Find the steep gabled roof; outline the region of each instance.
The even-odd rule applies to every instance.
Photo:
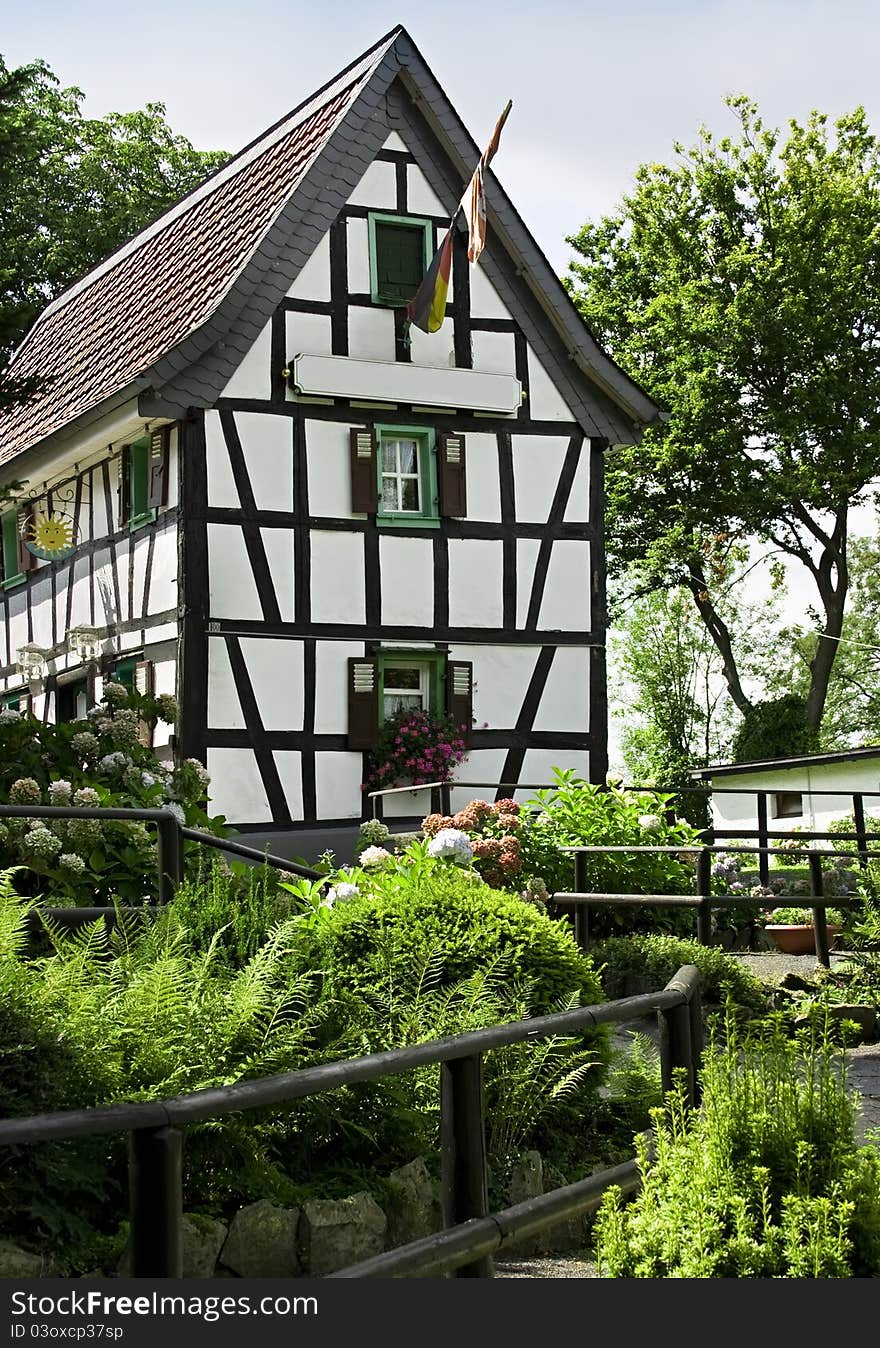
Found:
[[[384,96],[399,75],[465,182],[480,153],[404,29],[396,28],[334,79],[52,302],[37,320],[14,358],[16,375],[51,374],[51,384],[35,398],[0,415],[0,462],[8,461],[38,443],[67,433],[138,393],[152,415],[214,400],[388,135]],[[491,173],[489,219],[574,361],[588,377],[608,415],[587,418],[591,432],[625,440],[657,415],[656,405],[598,348],[561,284]]]

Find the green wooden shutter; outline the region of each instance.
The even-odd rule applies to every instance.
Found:
[[[163,427],[151,433],[149,443],[146,500],[147,509],[157,509],[167,504],[169,461],[170,427]]]

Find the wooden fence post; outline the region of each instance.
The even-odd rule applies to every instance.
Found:
[[[441,1063],[442,1206],[444,1226],[448,1228],[473,1218],[485,1217],[488,1213],[488,1186],[486,1160],[482,1069],[482,1056],[478,1054]],[[494,1277],[493,1259],[487,1255],[459,1267],[453,1277]]]
[[[182,1135],[179,1130],[167,1126],[132,1130],[129,1135],[129,1173],[131,1277],[182,1278]]]
[[[811,885],[814,902],[813,913],[816,954],[821,964],[826,968],[830,968],[830,959],[828,939],[826,909],[824,905],[824,880],[821,853],[811,847],[809,855],[809,863],[811,875]]]

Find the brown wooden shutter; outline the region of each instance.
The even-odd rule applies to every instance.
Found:
[[[473,721],[473,666],[471,662],[448,662],[446,673],[447,711],[455,725],[463,729],[465,740],[469,739]]]
[[[438,436],[438,479],[440,512],[441,516],[462,517],[467,513],[465,455],[465,437],[461,434],[443,431]]]
[[[152,432],[150,437],[147,494],[147,509],[153,509],[167,505],[168,490],[170,427],[166,426]]]
[[[17,520],[18,542],[18,555],[19,573],[26,573],[35,567],[36,560],[34,554],[29,551],[25,544],[25,536],[29,529],[33,516],[33,507],[29,505],[19,510]]]
[[[377,449],[375,433],[369,428],[353,428],[350,430],[351,462],[352,512],[357,513],[376,514],[378,507],[378,484]]]
[[[348,748],[354,750],[368,750],[375,746],[379,731],[378,672],[377,662],[368,658],[350,658],[348,662],[349,668],[349,687]]]
[[[131,512],[131,460],[130,447],[126,445],[122,448],[118,461],[119,480],[118,485],[118,513],[117,528],[121,527],[130,520]]]

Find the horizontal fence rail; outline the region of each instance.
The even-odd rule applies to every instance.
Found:
[[[491,1027],[421,1044],[151,1102],[128,1103],[0,1121],[0,1146],[27,1146],[126,1131],[129,1135],[129,1209],[131,1228],[131,1272],[134,1277],[182,1277],[183,1126],[246,1110],[282,1105],[346,1086],[377,1080],[428,1065],[440,1065],[441,1156],[444,1232],[384,1255],[333,1275],[355,1277],[453,1273],[461,1277],[493,1277],[492,1252],[504,1243],[593,1209],[605,1188],[617,1182],[629,1192],[638,1185],[638,1173],[634,1161],[498,1213],[489,1215],[482,1068],[484,1054],[493,1049],[558,1035],[567,1036],[657,1012],[661,1031],[661,1074],[666,1089],[680,1072],[687,1108],[698,1105],[702,1023],[699,970],[685,965],[661,991]]]
[[[574,911],[575,937],[580,947],[586,951],[591,946],[590,911],[591,907],[646,907],[695,908],[697,912],[697,938],[702,945],[711,945],[713,909],[759,907],[769,910],[793,906],[812,909],[816,954],[823,967],[830,968],[830,951],[827,927],[827,897],[822,866],[823,860],[857,855],[850,851],[804,848],[810,870],[811,890],[810,894],[780,893],[764,895],[713,895],[711,885],[711,857],[716,854],[757,854],[765,859],[774,854],[791,858],[791,848],[764,846],[744,846],[732,848],[717,844],[637,846],[584,844],[564,846],[563,850],[574,855],[576,890],[556,892],[552,897],[553,905]],[[696,858],[696,893],[690,895],[670,894],[635,894],[594,891],[589,888],[588,856],[623,853],[669,855]],[[849,908],[858,899],[851,895],[832,895],[832,907]],[[806,841],[809,835],[797,835]]]

